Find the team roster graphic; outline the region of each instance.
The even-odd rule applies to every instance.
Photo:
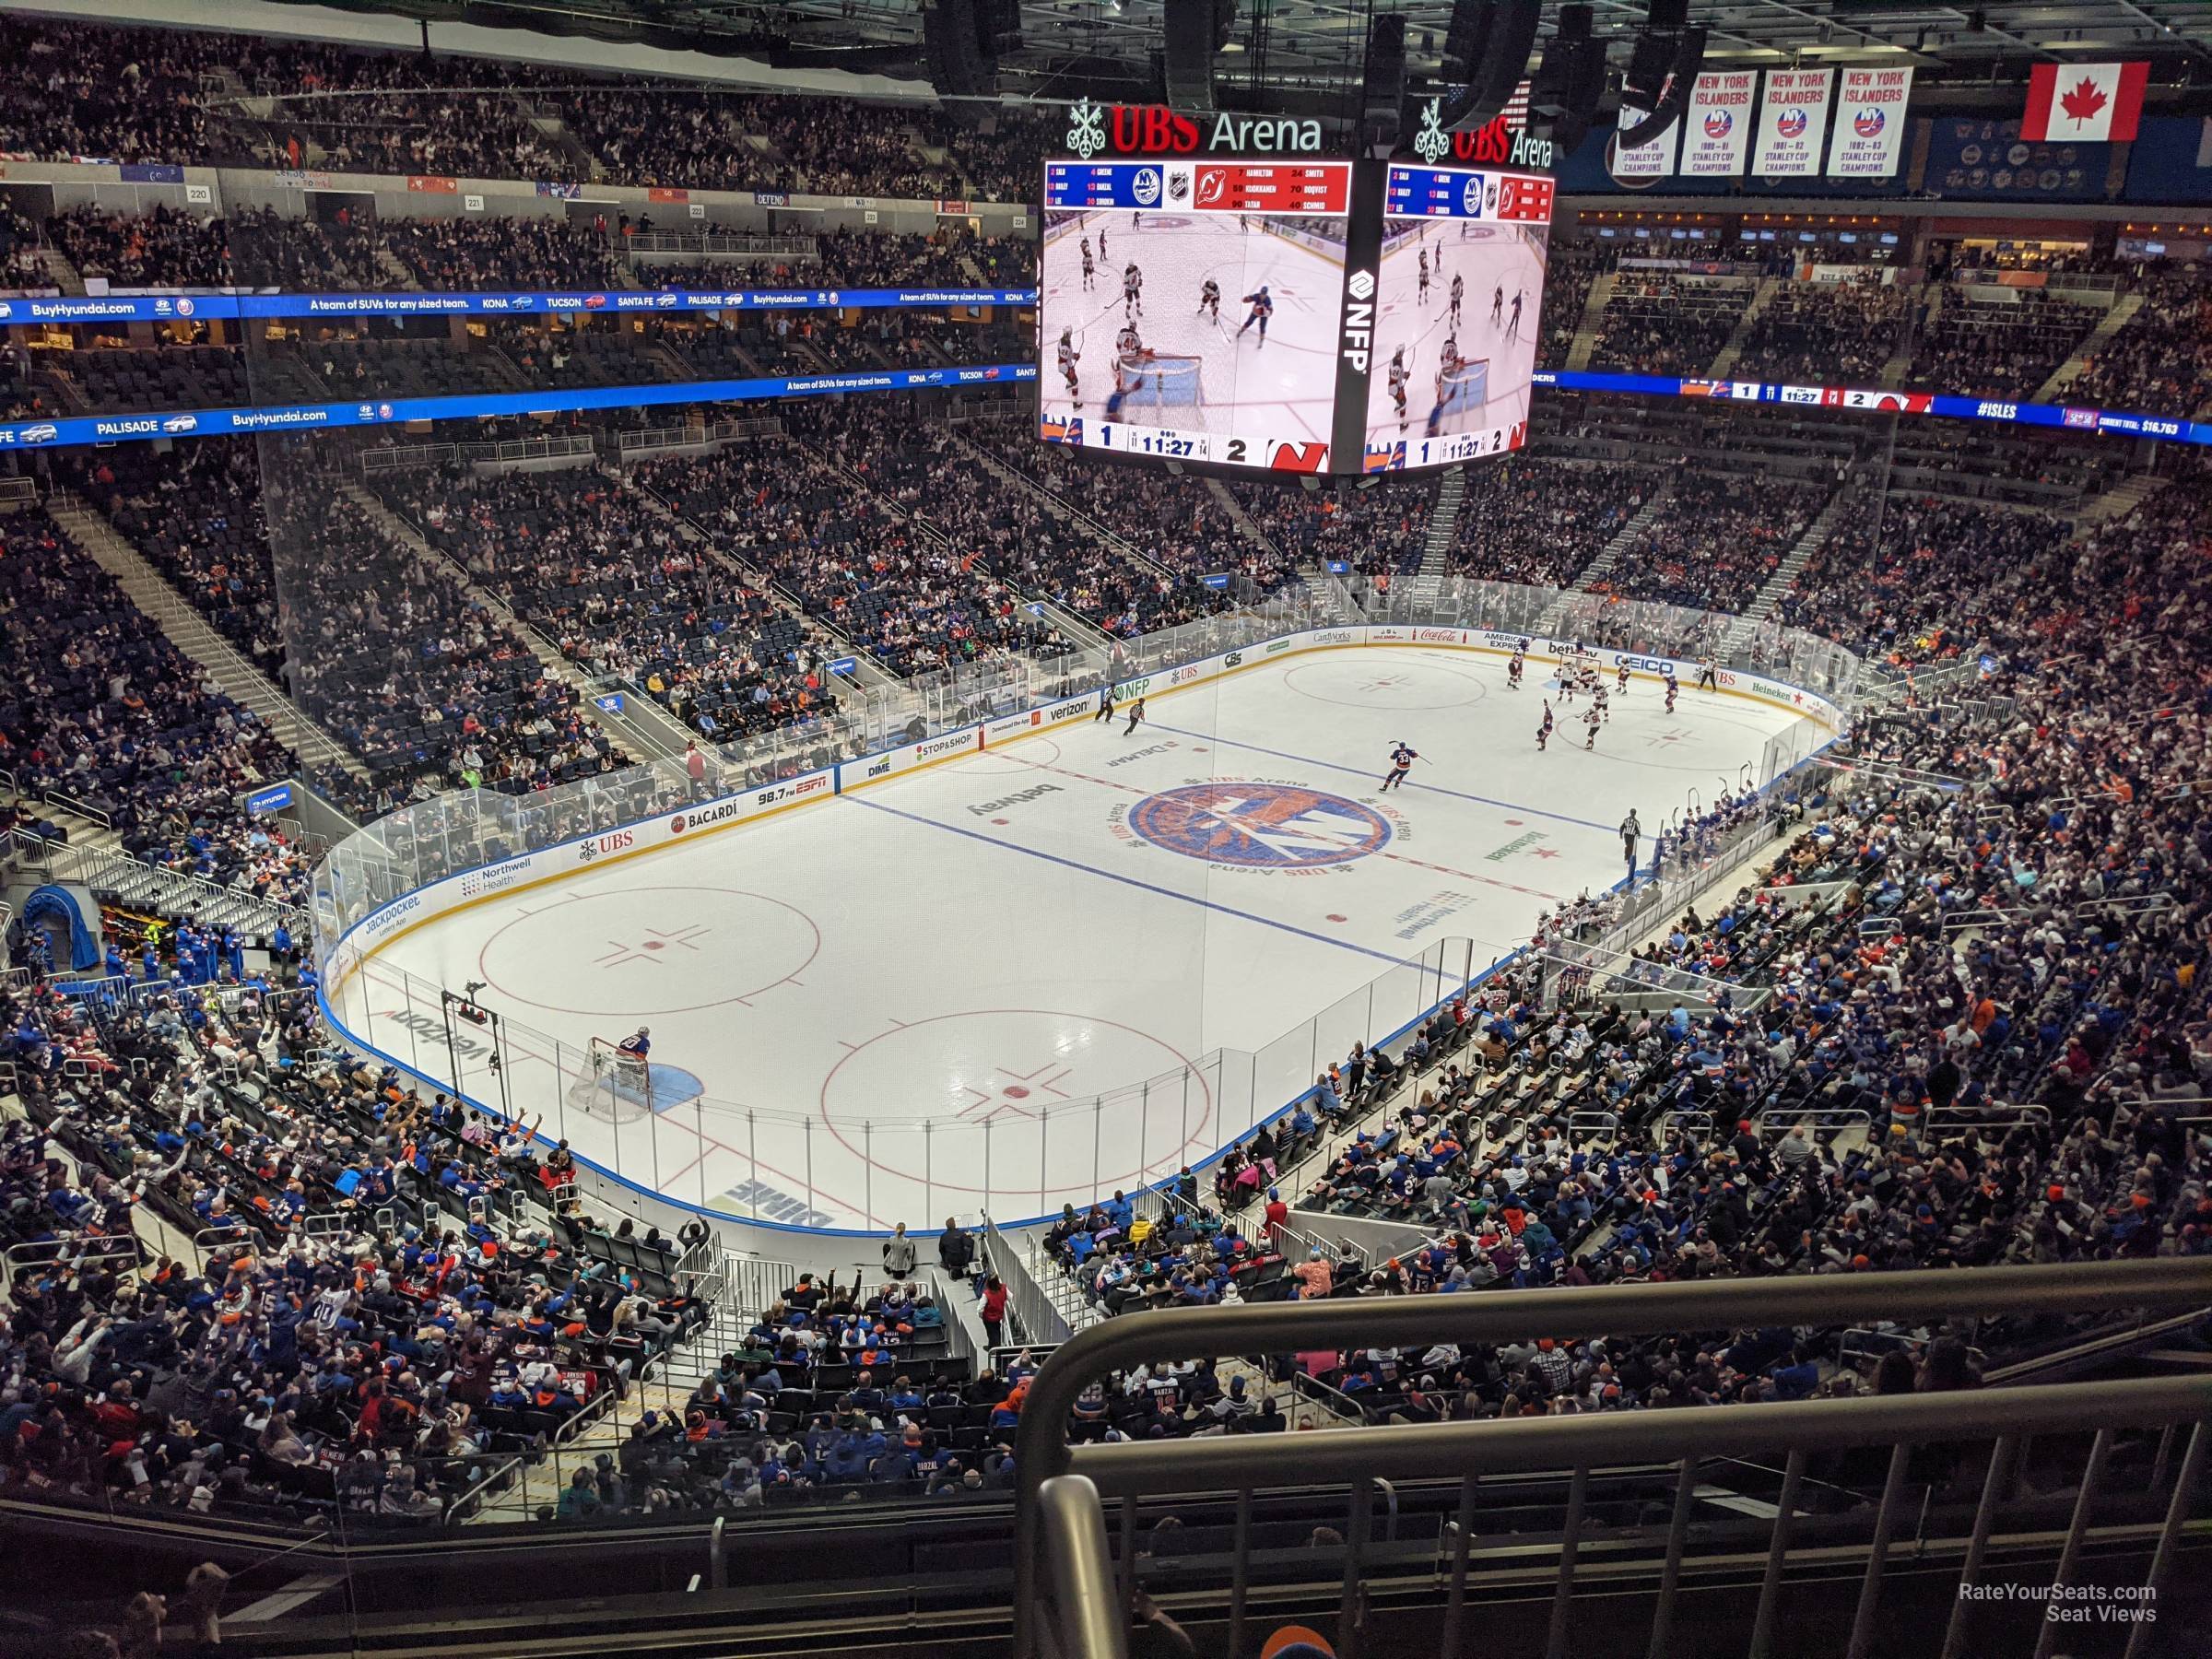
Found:
[[[1394,164],[1388,171],[1362,470],[1371,472],[1455,463],[1519,448],[1526,438],[1554,187],[1548,177]]]
[[[1342,300],[1352,166],[1342,160],[1055,161],[1047,165],[1039,303],[1041,433],[1045,440],[1154,457],[1313,473],[1327,471],[1335,382],[1335,334]]]

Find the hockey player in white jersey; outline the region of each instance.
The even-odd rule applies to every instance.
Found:
[[[1430,280],[1429,254],[1425,247],[1418,251],[1418,303],[1424,307],[1429,294]]]
[[[1073,400],[1073,408],[1081,409],[1083,405],[1077,366],[1080,359],[1080,354],[1074,345],[1072,328],[1064,328],[1057,346],[1057,365],[1064,378],[1066,391]]]
[[[1132,314],[1142,315],[1141,290],[1143,279],[1141,269],[1133,261],[1125,267],[1123,276],[1125,319]]]
[[[1095,275],[1095,265],[1089,240],[1087,235],[1081,241],[1080,248],[1081,257],[1081,284],[1083,291],[1089,291],[1094,288]]]
[[[1220,289],[1216,280],[1208,277],[1202,285],[1196,315],[1210,315],[1212,320],[1218,325],[1219,320]]]
[[[1117,335],[1115,347],[1115,389],[1108,400],[1105,412],[1109,418],[1117,418],[1125,398],[1143,390],[1147,378],[1147,368],[1156,354],[1144,347],[1137,330],[1131,324],[1125,324]]]
[[[1411,373],[1405,360],[1405,347],[1401,345],[1394,350],[1388,372],[1388,383],[1400,432],[1406,431],[1408,424],[1407,392]]]

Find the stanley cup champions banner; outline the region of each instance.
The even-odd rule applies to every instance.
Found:
[[[1744,171],[1751,126],[1751,114],[1758,72],[1747,70],[1701,73],[1694,82],[1684,127],[1679,171],[1684,175],[1740,177]]]
[[[1767,71],[1751,171],[1761,177],[1811,177],[1819,173],[1835,73],[1831,68],[1803,70]]]
[[[1913,71],[1907,67],[1889,69],[1843,68],[1826,173],[1830,178],[1888,178],[1898,172],[1906,111]]]

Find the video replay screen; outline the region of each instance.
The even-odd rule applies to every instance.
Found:
[[[1348,160],[1053,161],[1046,165],[1039,312],[1041,434],[1046,441],[1162,459],[1310,473],[1327,472],[1337,376],[1335,337],[1343,298],[1352,168]]]
[[[1396,470],[1451,464],[1505,453],[1525,442],[1555,185],[1547,176],[1394,164],[1388,171],[1366,425],[1365,471]]]

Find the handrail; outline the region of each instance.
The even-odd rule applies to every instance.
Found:
[[[1891,1322],[2016,1312],[2076,1312],[2111,1308],[2212,1306],[2212,1257],[2045,1267],[1989,1267],[1968,1273],[1893,1272],[1832,1277],[1518,1290],[1473,1295],[1342,1300],[1167,1310],[1099,1324],[1073,1335],[1034,1377],[1016,1435],[1018,1495],[1024,1540],[1035,1538],[1039,1487],[1077,1468],[1064,1430],[1077,1396],[1091,1381],[1127,1365],[1240,1353],[1297,1353],[1324,1348],[1402,1347],[1444,1341],[1491,1345],[1534,1335],[1581,1338],[1804,1324],[1844,1325],[1870,1318]],[[1665,1427],[1654,1431],[1643,1417],[1528,1419],[1518,1424],[1429,1425],[1308,1437],[1300,1441],[1297,1473],[1374,1474],[1408,1466],[1430,1470],[1471,1430],[1493,1430],[1468,1448],[1494,1445],[1496,1429],[1557,1431],[1561,1424],[1594,1432],[1572,1445],[1592,1462],[1610,1455],[1595,1437],[1616,1423],[1639,1424],[1633,1455],[1647,1456],[1653,1432],[1689,1434],[1685,1419],[1764,1418],[1794,1407],[1770,1405],[1738,1411],[1663,1413]],[[1200,1484],[1211,1487],[1261,1484],[1285,1467],[1279,1448],[1227,1439],[1177,1443]],[[1017,1559],[1017,1654],[1033,1655],[1034,1544],[1026,1542]],[[2197,1416],[2212,1412],[2212,1382],[2190,1394]],[[1756,1449],[1767,1437],[1754,1432],[1739,1438]],[[2035,1390],[2007,1394],[2007,1408]]]

